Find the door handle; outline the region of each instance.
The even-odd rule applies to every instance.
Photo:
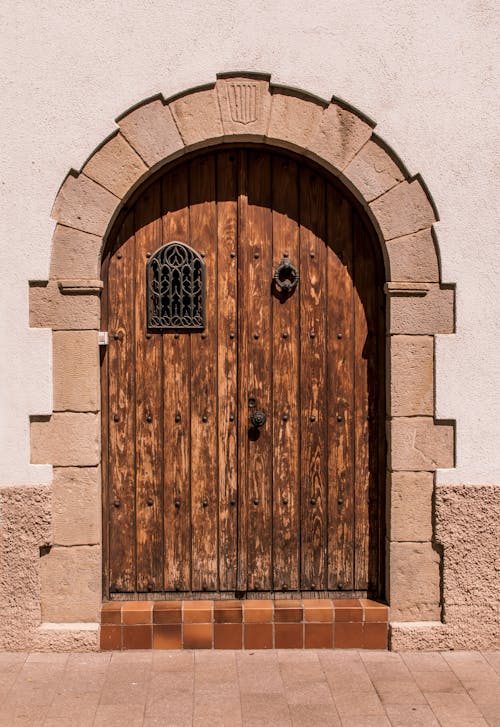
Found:
[[[266,414],[262,411],[256,410],[251,414],[250,420],[253,427],[260,428],[266,423],[267,418]]]

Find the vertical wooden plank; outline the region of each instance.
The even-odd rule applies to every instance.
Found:
[[[272,225],[271,202],[271,173],[270,154],[251,150],[248,154],[248,206],[246,212],[246,229],[242,243],[246,246],[248,266],[244,270],[242,281],[246,288],[245,303],[245,313],[249,318],[247,326],[248,374],[248,397],[255,400],[254,410],[263,411],[267,417],[267,423],[259,429],[249,428],[246,433],[248,440],[247,484],[248,490],[248,542],[247,547],[248,569],[248,586],[250,590],[269,590],[271,586],[272,510],[272,434],[273,424],[271,363],[272,341],[272,314],[270,290],[272,275]],[[247,400],[241,412],[242,417],[252,415]]]
[[[211,154],[193,160],[190,165],[190,245],[201,254],[206,264],[206,327],[203,333],[191,333],[191,468],[192,476],[191,499],[192,538],[192,588],[196,591],[216,590],[218,586],[218,465],[217,342],[218,333],[217,314],[217,226],[215,156]]]
[[[328,327],[327,331],[328,349],[328,476],[329,498],[328,539],[328,588],[334,590],[351,590],[353,585],[354,551],[354,379],[353,255],[352,206],[332,185],[327,186],[327,223]]]
[[[137,588],[138,592],[163,590],[164,555],[163,550],[163,473],[162,463],[163,433],[162,408],[163,374],[161,342],[161,334],[147,331],[146,276],[147,253],[151,254],[161,246],[162,234],[161,203],[161,182],[156,182],[142,194],[135,207],[135,338],[136,467],[136,526],[137,548]]]
[[[110,424],[109,415],[109,346],[99,346],[100,366],[101,400],[101,449],[102,453],[101,462],[102,494],[101,510],[102,520],[102,554],[102,594],[104,599],[109,598],[110,575],[109,532],[110,514],[109,505],[111,500],[109,485],[109,429]],[[101,267],[101,277],[103,281],[103,287],[101,299],[101,318],[100,331],[109,331],[108,311],[109,283],[108,279],[109,263],[110,256],[108,251],[103,260]]]
[[[190,469],[190,334],[169,332],[162,335],[163,362],[163,422],[164,434],[163,451],[164,473],[164,553],[165,561],[164,586],[167,591],[189,591],[191,587],[191,550]],[[163,179],[163,244],[176,240],[187,243],[189,233],[188,178],[186,168],[182,167],[171,172]]]
[[[219,487],[219,587],[221,591],[236,590],[237,550],[237,387],[237,260],[237,157],[235,152],[222,152],[217,155],[217,174],[218,282],[218,409]]]
[[[300,174],[300,215],[301,279],[300,283],[301,369],[300,379],[301,397],[301,480],[302,494],[301,573],[302,589],[324,589],[327,585],[326,573],[327,495],[326,410],[327,377],[326,364],[326,307],[327,293],[325,229],[325,182],[318,174],[304,166]]]
[[[299,313],[300,287],[288,294],[274,285],[272,301],[273,391],[274,412],[273,427],[273,585],[275,590],[297,590],[300,586],[299,578],[300,532],[299,411],[299,358],[300,344]],[[276,269],[285,255],[299,269],[300,262],[298,216],[298,167],[295,161],[276,155],[272,160],[273,259],[272,268]]]
[[[117,250],[110,258],[108,280],[109,306],[109,443],[109,484],[110,592],[133,592],[136,588],[135,513],[135,396],[134,323],[134,252],[133,215],[129,214],[124,222],[117,239]]]
[[[237,338],[238,344],[238,419],[237,423],[238,477],[238,550],[236,588],[240,593],[248,590],[248,516],[249,505],[248,468],[248,449],[249,445],[248,428],[248,378],[250,322],[247,312],[249,301],[246,271],[249,269],[251,256],[247,237],[248,229],[247,221],[248,209],[248,152],[242,149],[238,154],[238,229],[237,274],[238,304],[237,302],[238,328]]]
[[[359,471],[356,484],[356,544],[357,551],[356,576],[357,588],[367,589],[370,594],[377,594],[383,581],[381,555],[383,548],[381,515],[384,511],[385,467],[385,344],[383,283],[381,255],[373,235],[367,230],[359,216],[354,214],[354,240],[356,255],[356,284],[358,296],[356,327],[361,326],[359,347],[364,361],[360,364],[359,387],[357,451],[356,461],[359,461]],[[362,347],[363,335],[366,341]]]
[[[369,521],[370,469],[376,464],[370,461],[369,388],[369,363],[373,354],[374,332],[369,330],[368,319],[373,293],[373,271],[372,258],[367,247],[358,218],[354,215],[353,223],[354,231],[354,281],[355,285],[353,303],[355,327],[354,353],[355,367],[354,389],[355,407],[355,530],[354,538],[355,548],[355,571],[354,588],[365,591],[368,587],[369,545],[370,538]]]

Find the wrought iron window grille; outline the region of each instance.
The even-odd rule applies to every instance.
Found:
[[[202,331],[205,327],[206,267],[199,253],[189,246],[179,241],[173,241],[166,244],[153,253],[146,266],[147,312],[147,328],[155,331],[178,330]]]

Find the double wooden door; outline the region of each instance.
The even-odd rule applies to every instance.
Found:
[[[109,594],[180,594],[210,593],[343,592],[379,594],[382,587],[384,444],[384,323],[381,264],[375,238],[354,205],[325,173],[290,155],[260,149],[228,148],[201,154],[170,168],[139,194],[121,217],[103,260],[103,323],[110,335],[102,366],[103,399],[105,580]],[[205,266],[204,326],[197,329],[148,327],[148,263],[157,250],[174,241],[191,247]]]

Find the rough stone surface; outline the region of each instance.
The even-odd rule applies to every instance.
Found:
[[[53,331],[53,355],[54,411],[64,411],[95,412],[100,409],[99,360],[97,331]]]
[[[406,236],[393,239],[385,243],[390,266],[390,281],[439,282],[439,264],[431,228],[426,229]]]
[[[406,334],[421,335],[437,333],[454,333],[454,291],[450,289],[440,289],[438,285],[432,285],[426,295],[396,295],[390,296],[389,307],[389,329],[391,334]]]
[[[62,293],[56,281],[51,281],[46,285],[34,285],[30,287],[30,327],[51,328],[55,330],[73,330],[98,329],[100,322],[100,301],[98,295],[90,294],[69,295]]]
[[[441,615],[440,602],[440,560],[439,556],[430,543],[391,542],[390,547],[390,574],[389,591],[390,617],[391,621],[432,621],[439,620]]]
[[[223,127],[224,135],[229,136],[237,135],[240,139],[248,135],[254,137],[264,137],[267,131],[272,97],[269,91],[269,81],[248,77],[219,78],[216,85]],[[247,97],[246,103],[241,100],[246,91]],[[244,105],[246,113],[242,110]]]
[[[30,641],[29,648],[45,652],[87,652],[99,650],[99,624],[95,622],[82,623],[78,622],[71,622],[67,623],[42,623],[30,636]]]
[[[77,176],[69,175],[63,184],[56,198],[51,214],[52,218],[61,224],[103,237],[113,213],[119,202],[118,198],[82,173]]]
[[[0,619],[0,649],[22,649],[30,647],[33,629],[39,626],[41,620],[40,599],[40,576],[39,572],[40,558],[39,547],[50,543],[51,532],[50,528],[51,488],[48,484],[40,486],[0,486],[0,600],[2,617]]]
[[[100,254],[103,240],[99,237],[57,224],[52,240],[52,250],[50,275],[51,279],[80,278],[100,278]]]
[[[453,485],[437,485],[436,490],[436,538],[444,547],[444,598],[447,615],[451,606],[495,605],[500,603],[500,485],[473,486]]]
[[[195,145],[201,143],[208,143],[212,140],[219,140],[223,136],[223,132],[217,95],[215,88],[211,89],[201,90],[181,97],[169,104],[180,134],[185,145]]]
[[[89,160],[82,170],[88,177],[99,183],[118,197],[123,198],[140,177],[144,175],[148,168],[123,136],[119,132],[103,145]]]
[[[42,464],[48,463],[57,466],[94,466],[100,463],[100,416],[93,413],[71,413],[56,413],[50,418],[36,418],[31,423],[31,442],[32,462]]]
[[[388,490],[389,494],[387,501],[387,523],[390,540],[406,542],[430,542],[433,534],[432,527],[432,502],[434,486],[434,478],[431,472],[394,472],[389,475],[390,481]]]
[[[159,98],[151,102],[137,108],[119,120],[119,124],[121,132],[132,146],[149,166],[153,166],[169,156],[181,150],[184,146],[170,110]]]
[[[373,140],[369,140],[360,150],[344,170],[344,175],[358,190],[366,201],[370,201],[382,195],[404,179],[404,175],[402,171],[389,155],[386,150]]]
[[[489,650],[500,650],[500,635],[497,605],[491,605],[487,607],[476,606],[472,607],[455,607],[452,612],[452,618],[445,623],[437,622],[433,623],[425,622],[391,622],[391,649],[397,651],[460,650],[480,649]]]
[[[319,121],[313,129],[312,135],[307,147],[309,151],[321,157],[334,167],[340,170],[344,169],[371,137],[372,128],[356,115],[333,102],[324,110]]]
[[[53,541],[55,545],[69,546],[76,545],[92,545],[101,543],[101,475],[99,467],[86,468],[78,467],[65,467],[63,468],[54,468],[54,475],[52,495],[52,515]]]
[[[388,409],[391,416],[433,415],[434,411],[434,339],[430,336],[406,336],[401,335],[388,337],[390,367],[388,399]]]
[[[390,421],[389,469],[397,471],[433,471],[439,468],[453,467],[454,457],[454,427],[450,424],[435,424],[433,417],[396,417]]]
[[[278,140],[282,146],[284,141],[293,148],[308,148],[311,139],[320,121],[323,111],[323,106],[312,100],[280,90],[274,90],[272,94],[272,100],[267,139],[271,141]]]
[[[41,559],[41,580],[42,592],[41,605],[42,621],[51,623],[82,622],[97,622],[99,618],[99,612],[101,600],[101,546],[78,546],[76,547],[53,547],[48,554]]]
[[[435,221],[435,214],[424,190],[417,179],[411,182],[403,181],[370,204],[371,209],[377,220],[385,240],[388,240],[410,234],[431,226]]]

